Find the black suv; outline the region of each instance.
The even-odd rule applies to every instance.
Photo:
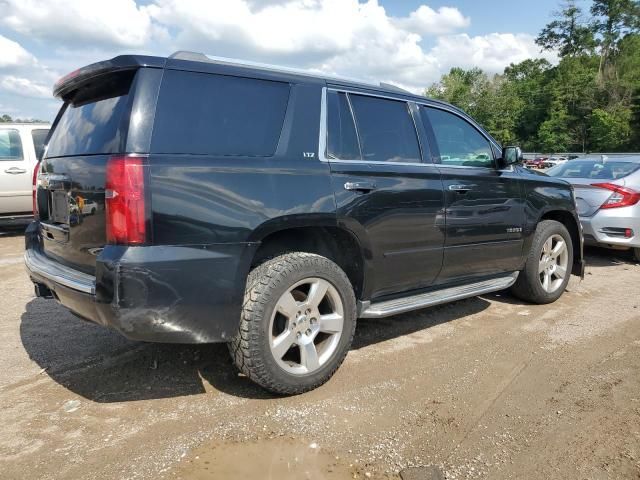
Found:
[[[350,348],[357,318],[382,317],[511,287],[518,298],[537,303],[553,302],[562,294],[571,274],[583,274],[582,237],[571,185],[518,166],[521,155],[516,147],[501,148],[478,124],[454,106],[411,94],[394,87],[316,76],[284,69],[211,59],[201,54],[179,52],[169,57],[121,56],[80,69],[59,80],[53,93],[65,102],[54,123],[34,186],[37,220],[27,228],[25,261],[38,296],[55,298],[80,317],[116,329],[129,338],[149,341],[190,343],[227,342],[236,365],[247,376],[270,391],[291,395],[315,388],[331,378]]]

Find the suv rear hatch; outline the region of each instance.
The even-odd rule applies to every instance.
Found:
[[[162,69],[140,68],[139,57],[117,57],[111,61],[98,63],[72,73],[56,85],[54,92],[65,101],[53,126],[37,182],[37,204],[43,248],[45,255],[67,266],[94,275],[97,256],[107,242],[105,210],[105,170],[110,158],[130,153],[145,154],[148,150],[148,142],[155,104],[154,88],[157,94]]]

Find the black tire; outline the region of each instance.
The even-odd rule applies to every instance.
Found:
[[[562,294],[565,290],[569,280],[573,261],[573,247],[571,237],[567,229],[562,223],[552,220],[544,220],[538,224],[534,236],[531,249],[527,257],[525,267],[520,273],[516,282],[511,288],[511,293],[515,296],[525,301],[537,304],[547,304],[556,301]],[[552,235],[560,235],[565,242],[568,253],[568,266],[566,274],[562,282],[557,290],[548,293],[543,287],[538,270],[544,244]]]
[[[633,251],[634,257],[636,261],[640,262],[640,247],[637,247],[633,249]]]
[[[335,263],[320,255],[298,252],[294,252],[278,256],[260,265],[250,272],[247,281],[239,330],[228,345],[233,360],[238,369],[258,385],[274,393],[286,395],[295,395],[314,389],[328,381],[342,363],[351,345],[356,325],[356,301],[351,284],[347,276]],[[342,332],[334,352],[317,370],[307,374],[293,374],[281,368],[271,351],[269,343],[272,334],[269,330],[271,317],[278,301],[283,294],[298,282],[311,277],[320,278],[327,281],[334,287],[342,302],[343,312],[343,323]]]

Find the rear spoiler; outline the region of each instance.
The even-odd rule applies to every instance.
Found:
[[[63,100],[68,94],[76,89],[82,84],[98,76],[108,73],[124,70],[129,70],[142,67],[163,68],[166,62],[165,58],[151,56],[135,55],[121,55],[105,61],[94,63],[76,70],[59,79],[55,84],[53,88],[53,95]]]

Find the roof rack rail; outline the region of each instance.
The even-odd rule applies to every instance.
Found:
[[[393,84],[385,82],[380,82],[379,85],[384,88],[396,91],[402,93],[411,95],[415,94],[405,89]]]
[[[205,62],[219,64],[261,69],[275,72],[292,74],[317,78],[321,78],[332,81],[345,81],[370,86],[392,89],[407,94],[411,93],[394,85],[359,79],[338,76],[292,67],[288,67],[224,57],[207,55],[199,52],[183,51],[178,51],[169,56],[170,59]]]
[[[180,60],[197,61],[209,61],[208,57],[204,53],[190,51],[186,51],[180,50],[182,51],[177,51],[170,55],[168,58]]]

